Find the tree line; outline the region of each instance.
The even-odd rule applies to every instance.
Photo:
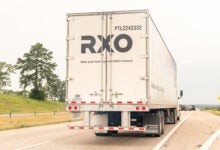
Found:
[[[55,74],[55,70],[57,66],[57,64],[56,63],[52,61],[53,57],[53,55],[52,51],[51,51],[46,48],[44,48],[43,44],[39,43],[35,43],[37,44],[31,46],[29,52],[23,54],[23,57],[17,59],[17,61],[15,65],[8,64],[5,62],[1,62],[0,60],[0,91],[8,91],[3,89],[11,84],[10,75],[11,73],[15,73],[15,71],[19,71],[20,75],[19,82],[19,84],[22,89],[23,90],[18,93],[20,94],[27,95],[31,98],[39,100],[43,100],[48,99],[54,100],[65,101],[65,81],[60,80],[57,74]],[[31,90],[27,91],[27,88]]]

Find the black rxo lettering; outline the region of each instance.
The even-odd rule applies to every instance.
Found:
[[[108,52],[113,52],[113,51],[110,47],[109,43],[111,39],[113,36],[114,35],[108,35],[106,39],[102,36],[100,35],[98,35],[99,40],[102,41],[102,45],[99,49],[97,53],[101,53],[103,49],[104,52],[105,48]]]
[[[106,50],[109,52],[114,52],[112,48],[110,47],[109,43],[112,39],[114,35],[109,35],[105,38],[101,35],[97,35],[98,39],[100,40],[102,44],[100,48],[96,51],[94,48],[95,44],[96,44],[96,40],[93,36],[87,35],[86,36],[82,36],[81,39],[83,41],[91,41],[88,43],[83,43],[81,46],[81,53],[85,54],[87,49],[91,52],[89,53],[101,53]],[[116,51],[124,53],[125,52],[127,52],[132,48],[133,42],[130,36],[126,34],[120,34],[115,38],[113,42],[114,42],[114,47]],[[127,44],[126,46],[122,47],[120,44],[121,39],[122,40],[126,40]]]
[[[126,52],[130,50],[132,46],[133,42],[132,44],[132,40],[131,37],[126,34],[120,34],[122,35],[118,35],[115,39],[114,44],[116,50],[120,52]],[[127,41],[127,45],[125,47],[121,47],[119,42],[121,42],[119,41],[123,39],[125,39]]]
[[[94,37],[92,36],[83,36],[82,35],[81,40],[89,40],[90,42],[91,43],[82,44],[81,47],[81,53],[86,53],[86,49],[89,49],[91,53],[96,53],[94,49],[94,46],[96,42]]]

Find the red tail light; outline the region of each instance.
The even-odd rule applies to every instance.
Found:
[[[145,111],[146,110],[146,106],[142,106],[142,110]]]
[[[140,110],[140,106],[135,106],[135,110],[139,111]]]
[[[143,105],[136,105],[134,108],[135,111],[146,111],[147,109],[147,107]]]
[[[66,107],[68,111],[71,111],[72,109],[72,105],[71,107],[70,105]]]
[[[73,108],[74,112],[75,111],[79,110],[79,106],[75,105]]]

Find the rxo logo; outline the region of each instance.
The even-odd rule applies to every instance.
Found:
[[[86,35],[87,36],[82,36],[81,39],[82,41],[87,40],[85,41],[90,41],[90,43],[82,44],[81,47],[81,53],[86,53],[87,48],[91,53],[100,53],[106,49],[109,52],[114,52],[112,48],[111,49],[109,43],[111,39],[112,39],[114,35],[109,35],[105,38],[101,35],[97,35],[98,39],[102,42],[102,46],[96,51],[94,48],[94,47],[96,43],[96,39],[92,36]],[[114,42],[114,48],[119,52],[123,52],[121,53],[128,52],[131,48],[133,43],[131,37],[129,35],[125,34],[120,34],[115,38],[113,42]],[[122,40],[126,40],[127,44],[128,45],[122,46],[120,45],[120,41]]]

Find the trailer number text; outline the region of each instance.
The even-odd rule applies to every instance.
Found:
[[[130,31],[135,30],[142,30],[142,25],[135,25],[127,26],[129,25],[124,25],[122,26],[116,26],[114,27],[115,31],[123,31],[132,30]]]

